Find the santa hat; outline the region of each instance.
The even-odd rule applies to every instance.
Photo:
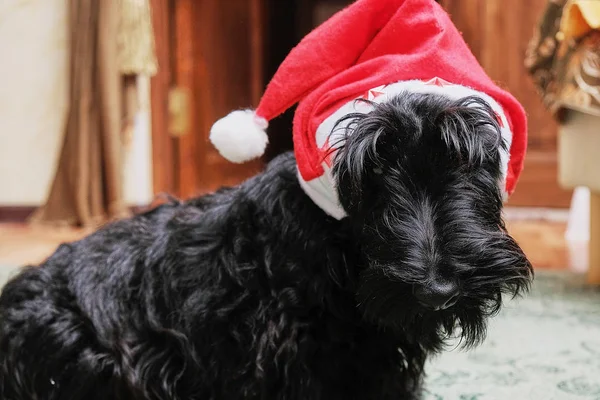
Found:
[[[231,161],[241,163],[262,155],[268,142],[266,129],[270,121],[297,103],[293,126],[294,147],[301,184],[314,201],[330,214],[338,218],[344,217],[344,212],[337,202],[328,161],[322,157],[327,152],[334,123],[348,112],[369,111],[363,102],[354,102],[358,98],[366,98],[380,103],[405,90],[442,93],[452,98],[460,98],[475,94],[485,99],[496,112],[501,129],[510,151],[502,157],[503,180],[501,184],[507,196],[512,193],[523,165],[527,139],[527,121],[523,108],[513,96],[496,85],[483,70],[444,10],[434,0],[357,0],[310,33],[291,51],[270,82],[256,110],[237,110],[214,123],[209,138],[221,154]]]

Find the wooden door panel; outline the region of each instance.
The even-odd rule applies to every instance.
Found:
[[[484,1],[467,1],[468,7],[464,0],[443,0],[439,2],[451,16],[454,23],[462,33],[464,39],[468,44],[476,58],[481,61],[483,51],[484,41],[482,35],[485,29],[486,20],[484,19],[486,11]]]
[[[174,85],[183,95],[187,97],[189,102],[187,106],[190,111],[187,116],[187,125],[183,131],[178,133],[175,139],[177,156],[177,169],[175,173],[179,196],[186,198],[193,196],[199,191],[198,183],[202,167],[198,156],[201,147],[197,141],[200,119],[197,111],[197,100],[200,95],[195,89],[195,83],[197,79],[197,66],[198,62],[195,49],[196,35],[193,29],[196,25],[195,14],[195,0],[174,0],[174,21],[175,27],[174,42],[174,56],[175,60],[174,77]]]
[[[153,188],[155,194],[164,193],[177,194],[175,171],[176,155],[172,138],[169,134],[168,123],[168,94],[172,84],[172,68],[171,64],[172,46],[171,36],[173,25],[170,0],[151,0],[152,17],[155,42],[156,54],[159,68],[156,74],[151,79],[150,92],[151,116],[153,175]]]
[[[264,86],[262,78],[263,41],[262,0],[209,0],[197,1],[192,0],[194,23],[192,27],[194,54],[195,81],[191,86],[195,94],[195,115],[194,131],[191,138],[197,147],[193,150],[195,160],[185,160],[190,163],[195,161],[196,172],[194,192],[204,192],[213,190],[223,185],[233,185],[257,173],[264,166],[261,160],[238,165],[225,160],[210,143],[208,139],[210,128],[215,121],[236,109],[256,107]]]
[[[257,173],[264,166],[261,160],[239,165],[231,163],[219,155],[208,140],[210,128],[214,122],[235,109],[256,107],[264,87],[262,62],[264,58],[262,44],[264,40],[263,0],[151,0],[152,4],[159,71],[152,81],[152,125],[155,192],[169,192],[185,198],[208,192],[224,185],[233,185]],[[180,101],[183,97],[190,112],[186,114],[184,130],[180,125],[176,132],[170,125],[169,99],[176,96]]]

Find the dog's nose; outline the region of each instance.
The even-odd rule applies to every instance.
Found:
[[[459,286],[455,282],[449,281],[441,281],[435,280],[424,285],[416,286],[414,292],[415,296],[420,303],[425,306],[437,310],[441,310],[449,308],[457,302],[459,294]]]

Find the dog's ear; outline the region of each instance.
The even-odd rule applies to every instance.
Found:
[[[467,168],[479,166],[487,162],[498,165],[500,161],[500,151],[506,151],[507,145],[502,137],[499,124],[494,111],[486,101],[476,96],[471,96],[452,102],[439,113],[435,121],[441,132],[442,139],[449,151],[460,165]]]
[[[387,128],[391,129],[388,121],[378,115],[357,113],[348,115],[337,122],[340,127],[343,122],[347,122],[344,128],[345,132],[333,147],[337,149],[333,163],[333,174],[336,180],[341,202],[347,211],[359,209],[366,202],[370,201],[370,197],[376,196],[378,186],[381,182],[381,174],[383,169],[382,158],[379,153],[381,149],[381,140]]]

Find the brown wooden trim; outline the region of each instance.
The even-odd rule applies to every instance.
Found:
[[[264,81],[263,77],[264,71],[264,60],[265,56],[264,47],[264,35],[268,30],[266,26],[267,20],[265,17],[264,4],[263,0],[251,0],[250,5],[250,26],[251,56],[250,81],[252,102],[253,107],[257,107],[264,90]]]
[[[600,208],[600,194],[591,191],[590,196],[590,227],[589,252],[589,268],[587,276],[587,282],[592,285],[600,285]]]
[[[36,206],[0,206],[0,222],[6,223],[7,222],[26,222],[29,217],[37,208]]]
[[[187,130],[176,138],[177,178],[177,188],[176,192],[179,197],[186,198],[195,195],[198,182],[198,172],[197,158],[199,154],[193,133],[198,124],[195,107],[196,103],[195,98],[196,94],[194,90],[194,70],[196,62],[194,51],[195,40],[194,35],[194,24],[199,22],[194,20],[195,0],[176,0],[174,10],[174,19],[175,23],[174,32],[175,43],[171,50],[175,61],[175,66],[173,72],[174,83],[177,87],[186,91],[189,97],[190,105],[194,111],[190,113]]]
[[[31,215],[33,214],[38,207],[34,206],[0,206],[0,223],[26,223]],[[132,206],[128,208],[134,214],[138,214],[149,210],[164,202],[159,199],[147,205]]]
[[[563,190],[557,183],[557,179],[558,163],[556,153],[552,152],[532,151],[527,154],[524,168],[520,177],[515,191],[507,203],[509,206],[530,207],[569,208],[572,195],[572,190]]]
[[[157,74],[152,77],[150,90],[151,104],[151,114],[153,186],[155,194],[166,192],[175,193],[176,185],[174,181],[175,173],[175,151],[172,138],[168,130],[168,97],[172,82],[172,67],[171,50],[172,46],[171,23],[172,5],[170,0],[151,0],[153,26],[154,30],[156,53],[158,64]]]

